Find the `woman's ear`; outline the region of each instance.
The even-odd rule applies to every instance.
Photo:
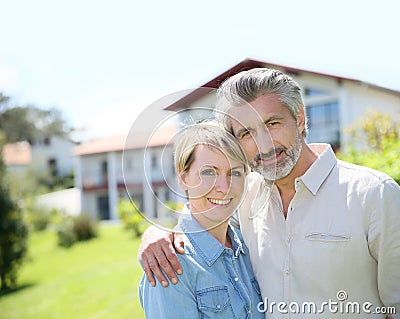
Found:
[[[178,183],[180,187],[184,190],[187,190],[188,189],[188,185],[187,187],[185,180],[186,176],[186,173],[182,171],[179,170],[178,173]]]

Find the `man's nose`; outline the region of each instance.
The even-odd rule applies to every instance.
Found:
[[[254,137],[254,141],[256,145],[259,154],[260,153],[268,153],[271,149],[273,147],[273,143],[270,135],[267,129],[265,128],[261,128],[256,131],[256,133]]]

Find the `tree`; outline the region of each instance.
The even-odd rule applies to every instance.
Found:
[[[395,119],[388,115],[378,112],[369,112],[366,117],[360,120],[348,129],[350,137],[350,142],[348,147],[337,154],[339,158],[346,161],[376,169],[386,173],[394,179],[400,185],[400,166],[399,162],[400,154],[400,121]]]
[[[66,137],[71,133],[73,129],[67,125],[60,112],[57,108],[44,109],[38,108],[32,105],[20,106],[9,106],[10,98],[0,93],[0,131],[4,132],[6,144],[24,140],[32,142],[36,140],[44,137],[53,135]]]
[[[11,197],[6,179],[5,170],[0,151],[0,290],[3,290],[15,287],[17,278],[17,272],[22,262],[27,250],[27,242],[28,230],[23,220],[21,211]],[[4,138],[0,135],[0,150],[2,147]]]
[[[60,111],[55,108],[45,110],[31,105],[21,106],[11,105],[10,98],[0,92],[0,130],[4,135],[5,143],[12,143],[22,141],[34,142],[52,136],[59,136],[68,138],[73,129],[67,125]],[[39,174],[36,172],[29,172],[22,182],[20,178],[12,180],[11,191],[15,193],[21,193],[21,190],[28,190],[30,194],[34,189],[37,193],[41,193],[62,189],[69,188],[74,186],[73,173],[63,176],[59,176],[50,172]]]

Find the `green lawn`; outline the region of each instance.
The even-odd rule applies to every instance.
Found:
[[[27,319],[31,318],[40,319],[98,319],[102,318],[121,319],[127,318],[142,319],[144,315],[139,303],[137,289],[142,274],[142,270],[136,260],[139,240],[133,240],[132,235],[120,226],[100,226],[99,231],[99,237],[89,242],[78,243],[69,249],[57,247],[55,233],[49,231],[31,234],[30,239],[28,258],[20,272],[18,283],[20,287],[13,292],[0,296],[0,319]]]

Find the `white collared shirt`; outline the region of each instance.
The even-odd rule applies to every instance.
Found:
[[[309,318],[315,316],[321,318],[386,318],[381,314],[367,314],[379,310],[388,310],[376,308],[384,306],[397,306],[397,316],[400,316],[400,188],[390,177],[377,171],[337,160],[331,147],[325,143],[308,145],[320,155],[304,175],[295,180],[296,193],[289,205],[287,219],[284,218],[281,200],[278,189],[274,184],[268,193],[268,188],[260,175],[253,173],[248,175],[249,185],[248,193],[239,212],[240,225],[245,242],[249,248],[255,275],[261,288],[267,318]]]

